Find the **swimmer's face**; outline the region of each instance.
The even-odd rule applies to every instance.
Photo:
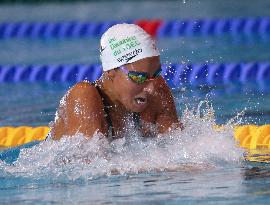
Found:
[[[114,89],[119,100],[125,107],[127,109],[134,112],[142,112],[148,105],[149,97],[154,94],[155,90],[155,82],[157,78],[152,80],[148,80],[143,83],[139,84],[129,79],[126,73],[119,69],[117,69],[114,78],[113,83]],[[149,74],[151,78],[161,66],[159,55],[154,57],[149,57],[135,62],[130,64],[125,64],[125,68],[130,71],[144,72]]]

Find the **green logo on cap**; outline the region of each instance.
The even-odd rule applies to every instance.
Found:
[[[113,52],[113,55],[116,56],[120,54],[123,52],[136,47],[141,44],[136,38],[136,36],[131,36],[133,37],[128,37],[123,39],[117,40],[114,38],[109,39],[109,41],[110,47]]]

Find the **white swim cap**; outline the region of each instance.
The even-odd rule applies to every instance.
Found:
[[[148,57],[159,56],[160,54],[155,42],[149,34],[137,25],[133,24],[129,24],[123,23],[125,24],[117,24],[108,29],[101,37],[100,48],[100,58],[102,63],[103,71],[107,71],[121,66],[125,64],[134,62],[141,59]]]

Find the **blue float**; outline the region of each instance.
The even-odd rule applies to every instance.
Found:
[[[201,85],[218,85],[238,82],[243,84],[251,82],[255,82],[259,83],[264,82],[269,82],[270,78],[270,63],[266,62],[263,63],[255,62],[253,63],[239,63],[217,64],[176,64],[162,65],[162,74],[163,76],[171,87],[175,87],[187,84],[196,86]],[[13,82],[15,83],[20,82],[71,82],[73,83],[85,80],[92,82],[99,78],[102,73],[102,68],[100,64],[76,64],[72,65],[64,64],[58,65],[0,65],[0,83]]]
[[[161,21],[159,26],[156,31],[156,37],[168,37],[189,36],[204,35],[202,36],[211,35],[220,35],[229,34],[233,36],[238,35],[243,35],[250,36],[255,34],[266,38],[270,32],[270,17],[248,17],[246,18],[232,18],[200,19],[165,20]],[[59,22],[4,22],[0,23],[0,39],[15,38],[70,38],[93,37],[99,37],[111,26],[121,22],[117,21],[95,22],[65,21],[61,21]],[[125,23],[135,23],[141,20],[129,20]],[[146,20],[150,26],[152,20]]]

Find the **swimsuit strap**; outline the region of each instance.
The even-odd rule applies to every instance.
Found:
[[[105,116],[108,126],[109,130],[113,137],[114,135],[115,137],[115,133],[113,127],[112,121],[110,116],[109,109],[110,105],[109,104],[105,99],[105,97],[102,91],[99,86],[98,87],[94,81],[92,84],[93,86],[94,84],[97,89],[102,99],[103,105],[104,103],[104,108]],[[141,120],[140,120],[141,118],[140,113],[133,112],[132,116],[135,126],[135,127],[139,129],[141,126]]]
[[[104,107],[105,116],[108,126],[110,133],[111,131],[112,136],[114,136],[115,135],[113,127],[111,118],[109,112],[109,106],[110,106],[106,100],[105,99],[104,95],[101,90],[100,87],[95,84],[95,82],[91,84],[96,86],[95,87],[97,88],[97,90],[101,97]]]
[[[97,89],[97,90],[101,97],[103,104],[104,104],[104,108],[105,116],[108,126],[109,130],[112,135],[112,136],[116,136],[115,135],[113,127],[111,118],[109,112],[109,108],[110,106],[106,100],[105,101],[104,95],[101,90],[99,86],[94,82],[90,84],[94,85]],[[136,113],[134,111],[132,116],[136,127],[139,128],[141,124],[140,115],[140,113]],[[50,138],[50,134],[49,132],[45,139],[46,140]]]

